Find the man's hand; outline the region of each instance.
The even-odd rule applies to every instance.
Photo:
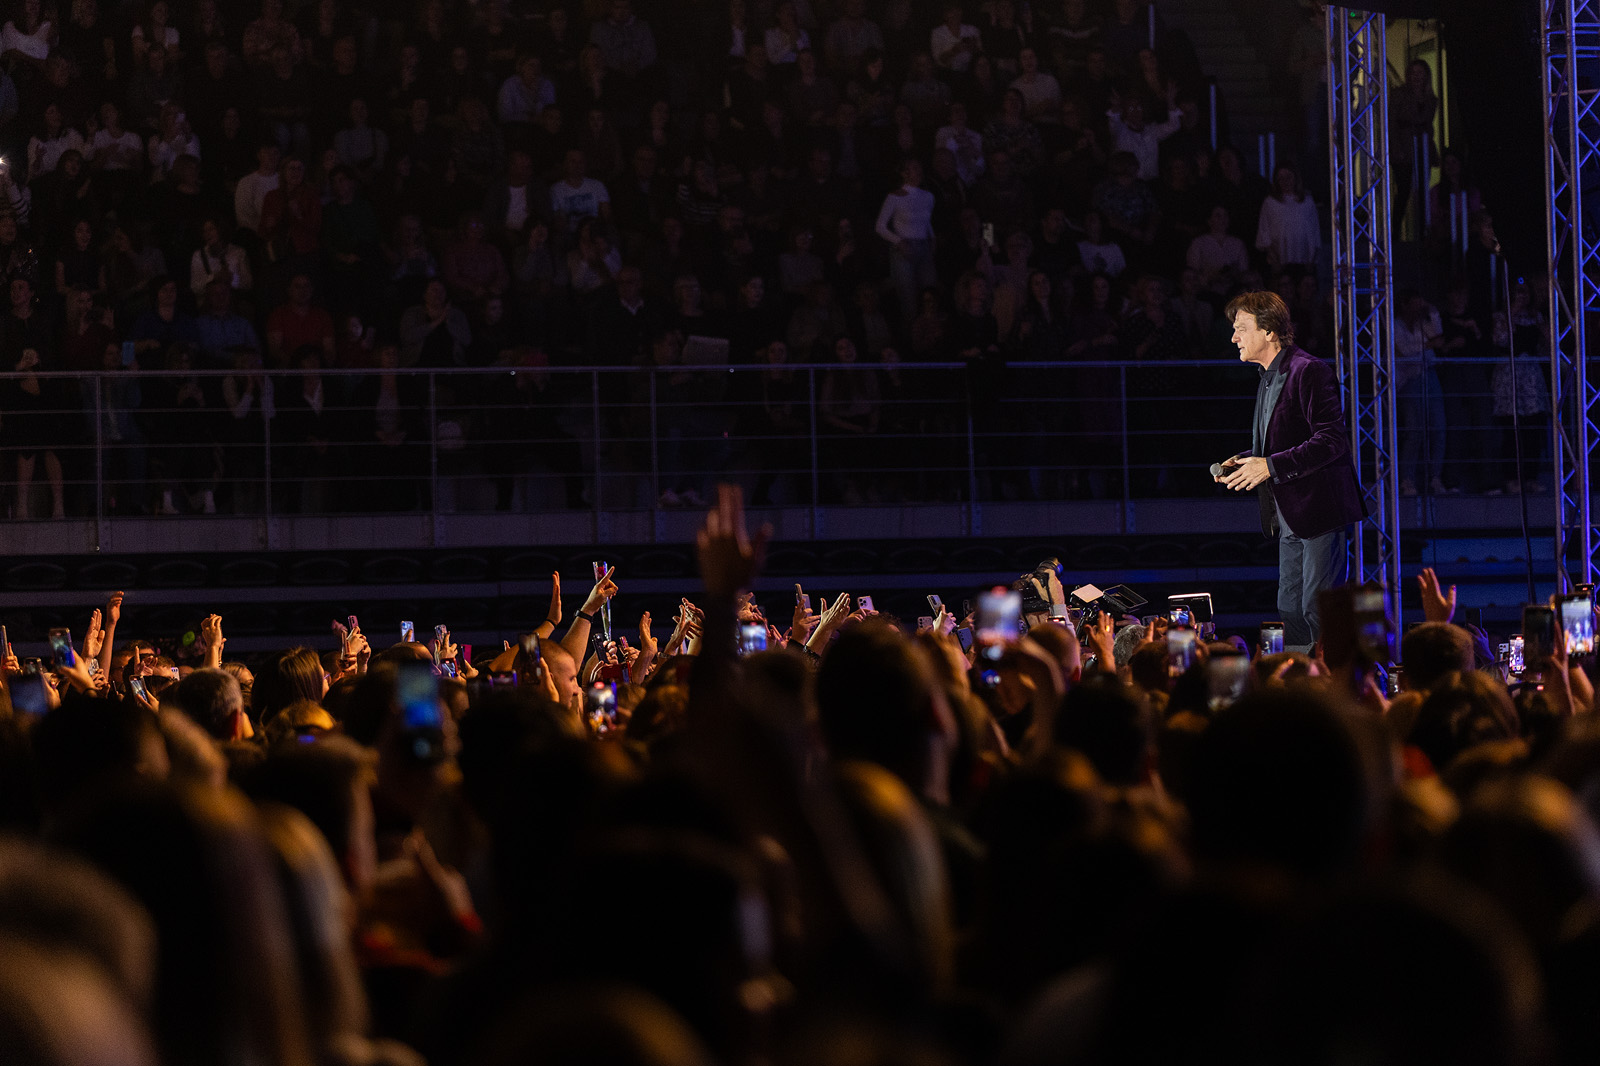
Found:
[[[102,612],[96,608],[91,614],[88,626],[84,636],[82,652],[84,657],[90,659],[98,659],[104,640],[104,635],[101,622]]]
[[[1235,469],[1221,477],[1214,479],[1231,489],[1237,491],[1248,491],[1256,488],[1270,479],[1271,475],[1266,459],[1252,456],[1238,460]]]
[[[561,582],[559,572],[552,572],[552,588],[550,604],[547,613],[546,621],[551,625],[552,629],[560,624],[563,616],[561,600]]]
[[[1100,668],[1103,672],[1116,673],[1116,667],[1114,653],[1114,621],[1112,616],[1102,611],[1098,613],[1098,619],[1089,627],[1088,641],[1098,660]]]
[[[201,622],[200,634],[204,644],[204,664],[208,667],[220,667],[225,639],[222,630],[222,621],[220,615],[214,613],[206,616]]]
[[[596,583],[591,590],[582,608],[580,613],[591,615],[598,611],[618,593],[618,587],[613,580],[616,567],[612,565]]]
[[[795,586],[796,594],[796,603],[791,622],[791,639],[798,640],[803,646],[816,623],[816,617],[802,599],[803,591],[801,586],[798,582]]]
[[[124,596],[124,591],[115,591],[109,598],[105,609],[106,631],[114,630],[120,620],[120,614]]]
[[[636,655],[629,663],[629,678],[634,683],[642,683],[659,652],[658,643],[652,632],[652,618],[649,612],[643,612],[639,625],[639,644]]]
[[[1430,622],[1440,622],[1447,623],[1451,621],[1457,604],[1457,590],[1455,585],[1450,586],[1446,594],[1433,568],[1424,568],[1418,576],[1418,580],[1425,619]]]
[[[730,601],[740,590],[749,588],[759,570],[766,545],[772,531],[770,526],[764,526],[752,537],[747,529],[741,487],[723,482],[717,486],[717,503],[707,513],[705,524],[697,535],[697,552],[702,580],[711,596]]]
[[[830,606],[824,599],[825,609],[806,642],[808,649],[812,644],[825,645],[831,636],[851,615],[851,599],[848,593],[841,593]]]

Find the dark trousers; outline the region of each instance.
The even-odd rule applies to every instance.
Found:
[[[1347,574],[1346,531],[1341,529],[1306,539],[1289,532],[1285,526],[1279,537],[1279,560],[1280,566],[1278,606],[1284,626],[1285,649],[1307,650],[1320,638],[1320,619],[1317,600],[1319,592],[1345,583]]]

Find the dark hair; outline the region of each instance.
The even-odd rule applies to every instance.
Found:
[[[258,719],[263,722],[282,709],[299,700],[318,702],[322,699],[324,674],[319,655],[312,649],[298,646],[271,658],[256,675],[252,693],[252,708]]]
[[[1241,292],[1228,302],[1224,311],[1224,319],[1231,323],[1240,312],[1251,314],[1260,328],[1277,336],[1280,345],[1286,348],[1294,343],[1295,333],[1288,307],[1276,293],[1267,290]]]
[[[1468,670],[1438,679],[1417,714],[1408,742],[1426,755],[1436,769],[1442,771],[1462,752],[1483,742],[1516,738],[1519,731],[1518,714],[1505,688],[1485,674]]]
[[[1141,783],[1147,764],[1148,741],[1139,706],[1113,675],[1101,674],[1073,687],[1064,699],[1054,723],[1053,738],[1058,745],[1078,750],[1088,757],[1098,774],[1108,783],[1118,786],[1133,786]]]
[[[243,711],[243,698],[237,680],[227,672],[214,668],[203,668],[194,671],[162,692],[162,703],[169,703],[186,714],[211,736],[223,740],[232,740],[234,733],[234,711]]]
[[[926,663],[919,651],[882,622],[864,622],[842,633],[823,661],[816,680],[816,695],[821,731],[829,751],[838,759],[866,759],[903,775],[911,773],[929,728],[933,692]]]
[[[1408,687],[1426,694],[1451,673],[1468,673],[1474,668],[1473,638],[1465,629],[1445,623],[1425,622],[1406,632],[1401,643],[1401,655]]]

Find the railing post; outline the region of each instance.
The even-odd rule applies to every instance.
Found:
[[[94,485],[95,546],[97,551],[102,549],[105,536],[104,492],[104,424],[102,382],[100,376],[91,378],[95,427],[94,438],[94,464],[95,468]]]
[[[272,447],[271,420],[266,399],[268,386],[272,385],[274,395],[272,407],[275,412],[276,403],[275,388],[271,377],[263,372],[261,393],[258,397],[258,405],[263,425],[264,459],[263,488],[263,514],[269,521],[273,512],[272,501]],[[268,524],[269,534],[268,541],[269,547],[273,546],[270,534],[270,520]]]
[[[810,474],[811,534],[814,538],[820,535],[820,501],[819,452],[817,430],[817,396],[815,367],[807,367],[809,401],[808,405],[810,456]]]
[[[650,506],[653,511],[658,511],[662,492],[659,453],[659,438],[657,393],[658,381],[656,368],[651,366],[648,370],[649,376],[650,454],[651,460],[652,486]]]
[[[601,483],[602,471],[600,395],[599,370],[590,370],[591,392],[593,451],[593,475],[594,479],[592,517],[595,541],[599,543],[603,538],[602,528]]]
[[[1217,84],[1215,78],[1213,77],[1208,80],[1209,129],[1210,135],[1210,147],[1213,153],[1217,150],[1218,142]]]
[[[429,512],[429,547],[436,546],[438,535],[439,497],[438,470],[438,435],[439,425],[437,405],[437,377],[431,370],[428,375],[429,451],[429,493],[430,497]]]
[[[1132,508],[1131,495],[1130,427],[1128,396],[1127,367],[1121,365],[1119,369],[1119,397],[1121,428],[1122,495],[1123,499],[1121,530],[1124,535],[1130,533]]]
[[[975,442],[975,422],[972,401],[972,389],[969,377],[963,391],[965,398],[966,422],[967,465],[969,496],[969,514],[968,531],[969,535],[976,535],[981,532],[981,514],[978,498],[978,485]]]

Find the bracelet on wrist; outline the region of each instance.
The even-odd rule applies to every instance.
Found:
[[[594,620],[595,616],[598,612],[585,612],[581,610],[577,612],[577,618],[580,618],[592,624]]]

